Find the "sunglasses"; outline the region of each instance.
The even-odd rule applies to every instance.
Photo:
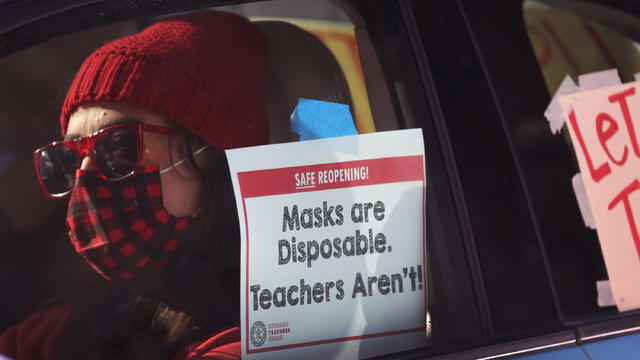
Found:
[[[112,126],[98,131],[86,137],[65,141],[57,141],[36,150],[34,154],[35,165],[40,184],[46,195],[52,198],[59,198],[68,196],[74,187],[76,170],[80,167],[85,154],[91,158],[96,165],[99,176],[108,181],[119,181],[135,175],[142,164],[143,143],[142,132],[150,132],[167,134],[176,132],[174,129],[137,122],[131,122]]]

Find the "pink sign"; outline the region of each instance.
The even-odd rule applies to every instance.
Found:
[[[638,229],[640,212],[640,150],[638,131],[640,127],[640,93],[638,87],[640,83],[635,82],[575,93],[560,98],[590,204],[616,304],[620,311],[640,308],[640,234]]]

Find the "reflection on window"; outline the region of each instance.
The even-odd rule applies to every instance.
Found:
[[[576,82],[578,74],[584,74],[617,67],[623,82],[634,80],[633,74],[640,71],[640,56],[639,45],[621,34],[595,22],[562,10],[556,9],[537,1],[530,0],[523,3],[524,18],[530,41],[541,69],[548,89],[551,94],[555,93],[566,74],[570,74]]]
[[[283,0],[268,3],[254,3],[217,8],[223,10],[237,12],[247,16],[260,27],[270,46],[270,54],[267,96],[275,96],[267,101],[273,122],[275,117],[288,119],[298,97],[318,99],[350,105],[358,133],[366,133],[375,131],[358,50],[353,23],[339,8],[329,2],[321,1],[305,2],[303,6],[299,1]],[[284,140],[288,139],[278,134],[272,134],[272,141]],[[288,99],[287,94],[296,97]]]

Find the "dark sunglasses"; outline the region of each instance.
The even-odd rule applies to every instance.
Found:
[[[149,132],[169,134],[176,131],[171,128],[151,125],[138,122],[132,122],[112,126],[98,131],[86,137],[65,141],[57,141],[36,150],[34,156],[36,170],[41,185],[46,195],[53,198],[58,198],[68,196],[74,187],[76,170],[80,168],[83,159],[86,153],[96,165],[99,175],[104,179],[110,181],[119,181],[136,174],[142,163],[142,132]]]

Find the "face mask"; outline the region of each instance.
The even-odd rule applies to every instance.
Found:
[[[165,168],[160,170],[159,173],[162,174],[166,173],[176,168],[182,164],[188,159],[185,157]],[[205,145],[200,148],[191,154],[195,157],[202,152],[207,149],[208,145]]]
[[[178,250],[186,228],[191,218],[187,217],[176,217],[169,214],[163,206],[159,172],[157,165],[142,167],[137,175],[122,181],[110,182],[104,180],[95,172],[77,170],[75,187],[72,191],[67,216],[70,239],[77,252],[84,257],[95,270],[108,280],[123,280],[129,282],[142,283],[155,275],[169,263],[174,253]]]

